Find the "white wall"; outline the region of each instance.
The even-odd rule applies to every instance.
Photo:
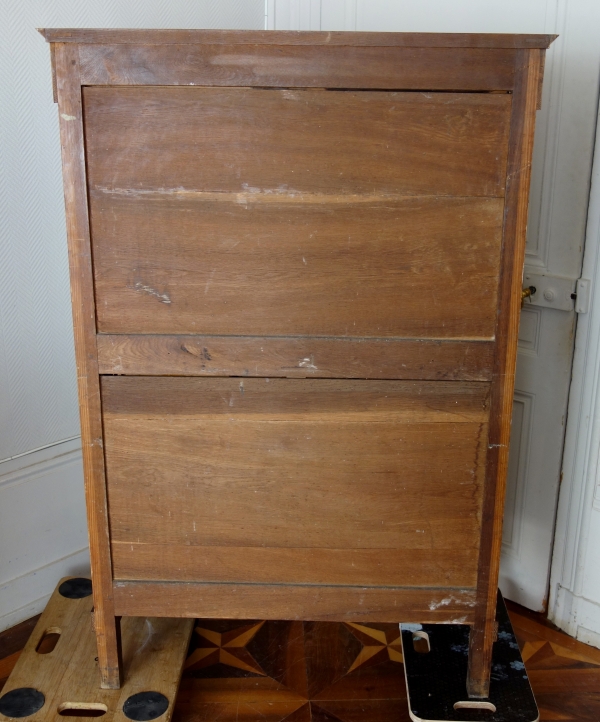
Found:
[[[600,647],[600,119],[599,121],[593,170],[584,262],[583,277],[589,279],[591,288],[591,311],[580,317],[577,330],[573,377],[566,436],[562,486],[560,494],[550,592],[549,618],[560,627],[582,641]]]
[[[75,373],[57,115],[52,99],[49,48],[35,27],[264,28],[264,0],[25,0],[2,0],[0,14],[0,259],[0,631],[42,610],[59,577],[66,574],[84,572],[88,564]]]

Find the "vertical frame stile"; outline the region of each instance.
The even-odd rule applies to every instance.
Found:
[[[69,43],[53,43],[60,126],[60,132],[74,330],[87,515],[93,585],[94,615],[102,688],[119,688],[121,683],[121,670],[118,622],[114,615],[107,501],[106,493],[100,391],[96,339],[96,327],[85,164],[84,137],[79,58],[79,45]]]
[[[529,192],[535,123],[539,97],[539,86],[545,51],[540,49],[521,49],[517,51],[508,155],[501,269],[498,300],[498,314],[495,334],[496,344],[493,379],[492,383],[487,465],[482,515],[482,532],[478,570],[477,599],[474,624],[471,631],[467,688],[470,697],[483,698],[488,697],[492,649],[495,633],[495,620],[502,534],[503,513],[506,484],[519,326],[522,279],[525,254]]]

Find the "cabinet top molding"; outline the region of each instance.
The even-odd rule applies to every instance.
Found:
[[[309,45],[396,47],[500,48],[547,48],[558,36],[545,34],[442,33],[427,33],[296,31],[195,30],[101,29],[75,29],[39,28],[40,32],[49,43],[106,44],[137,44],[152,45],[175,44],[214,44]]]

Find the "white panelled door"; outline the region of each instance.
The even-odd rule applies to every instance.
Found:
[[[534,610],[545,610],[550,566],[576,322],[574,294],[581,268],[595,126],[600,65],[600,4],[595,0],[458,0],[422,0],[418,3],[401,3],[394,0],[266,0],[268,29],[433,32],[555,33],[560,36],[547,53],[546,75],[542,110],[538,112],[531,196],[525,285],[535,285],[536,292],[531,303],[527,302],[522,312],[505,521],[500,585],[504,595]],[[579,285],[578,310],[585,311],[584,286]]]

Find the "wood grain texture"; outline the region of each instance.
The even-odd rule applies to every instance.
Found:
[[[275,336],[315,336],[489,340],[494,339],[503,203],[502,199],[409,199],[354,208],[341,202],[334,209],[301,204],[288,208],[277,204],[245,206],[234,203],[115,198],[101,204],[92,196],[92,240],[99,330],[104,333],[199,334]]]
[[[86,88],[85,93],[86,130],[99,330],[110,333],[209,333],[247,335],[394,336],[492,338],[503,207],[502,199],[425,197],[421,194],[472,196],[502,195],[510,104],[509,96],[340,93],[173,88],[115,89]],[[147,148],[152,148],[152,164],[147,159]]]
[[[384,622],[396,622],[400,618],[407,622],[442,623],[458,619],[467,624],[472,623],[475,598],[474,591],[469,589],[425,589],[306,585],[210,584],[175,582],[136,582],[114,581],[114,593],[116,612],[128,616],[145,616],[162,613],[166,607],[173,617],[197,617],[235,619],[307,619],[315,621]]]
[[[89,533],[99,662],[102,686],[109,688],[120,687],[120,666],[116,624],[113,610],[111,582],[112,578],[104,469],[101,410],[96,343],[95,310],[86,186],[82,108],[77,46],[57,44],[55,51],[56,75],[61,143],[72,302],[81,426],[81,434],[88,528]]]
[[[330,46],[208,45],[143,45],[121,44],[105,45],[92,44],[79,46],[83,82],[87,85],[170,85],[341,88],[403,90],[457,90],[464,91],[511,90],[513,86],[515,50],[490,48],[446,48]]]
[[[306,414],[318,415],[324,421],[330,421],[328,415],[335,414],[338,421],[358,421],[362,418],[409,423],[487,423],[489,384],[415,381],[367,381],[315,379],[300,380],[290,379],[189,378],[115,377],[101,377],[104,414],[115,418],[160,416],[194,418],[247,415],[271,414],[273,418],[300,419]]]
[[[166,722],[171,719],[177,689],[193,626],[192,620],[145,618],[128,619],[123,622],[123,649],[124,683],[121,689],[103,689],[99,687],[96,641],[89,618],[93,605],[92,598],[66,599],[56,589],[17,662],[5,687],[4,692],[23,687],[34,687],[44,694],[46,701],[40,711],[28,717],[33,722],[48,722],[63,718],[58,713],[65,708],[72,710],[69,716],[76,716],[76,709],[106,711],[102,718],[111,722],[126,722],[127,718],[123,712],[123,704],[128,697],[139,692],[150,690],[166,695],[170,705],[162,718]],[[46,654],[36,652],[39,643],[48,630],[59,630],[60,635],[54,650]],[[10,720],[0,713],[0,720]],[[82,712],[80,719],[90,716]]]
[[[487,425],[487,384],[427,382],[231,379],[102,377],[108,491],[116,577],[200,581],[259,581],[325,584],[375,584],[419,586],[469,586],[475,583]]]
[[[174,202],[189,200],[241,205],[282,204],[290,211],[296,206],[360,205],[398,200],[395,195],[503,196],[511,102],[511,95],[499,94],[322,91],[237,88],[144,87],[130,88],[87,87],[83,89],[89,190],[100,193],[96,202],[104,206],[112,200],[110,193],[129,199],[160,198]]]
[[[492,391],[488,457],[479,567],[476,621],[471,633],[468,688],[470,697],[487,697],[494,630],[493,625],[495,612],[502,536],[502,527],[517,352],[522,275],[525,253],[530,176],[542,54],[541,50],[519,51],[519,68],[513,102],[513,110],[507,179],[502,269],[499,293],[499,310],[496,334],[497,344]]]
[[[150,544],[112,541],[114,576],[116,580],[169,581],[191,581],[278,584],[334,584],[380,586],[401,586],[409,582],[411,587],[454,586],[475,588],[478,550],[465,533],[452,538],[453,549],[444,549],[405,549],[339,549],[276,547],[201,546],[186,544]],[[409,539],[407,546],[414,540]]]
[[[86,44],[94,43],[105,44],[200,44],[333,45],[398,47],[444,47],[491,48],[548,47],[557,36],[544,34],[439,33],[341,32],[322,31],[318,32],[222,30],[155,30],[133,29],[89,29],[81,28],[63,29],[41,28],[40,32],[48,42],[68,42]]]
[[[13,655],[22,650],[39,620],[40,614],[28,619],[13,627],[0,632],[0,660]],[[3,678],[0,674],[0,680]]]
[[[101,374],[192,376],[232,376],[249,377],[411,379],[471,381],[491,381],[493,342],[422,340],[296,338],[180,335],[112,335],[98,334],[97,339],[99,369]]]
[[[93,604],[91,598],[80,600],[75,605],[55,591],[51,599],[53,603],[50,611],[50,602],[42,614],[27,641],[23,646],[23,651],[15,665],[6,684],[2,690],[3,694],[21,687],[33,686],[39,689],[38,685],[42,685],[50,692],[54,692],[60,683],[63,672],[59,665],[54,664],[54,655],[39,654],[35,651],[47,630],[53,628],[62,630],[74,627],[85,606],[89,633],[91,633],[90,614]],[[9,719],[0,713],[0,719],[4,721]],[[55,649],[60,653],[59,643]],[[36,681],[35,685],[30,682]]]

